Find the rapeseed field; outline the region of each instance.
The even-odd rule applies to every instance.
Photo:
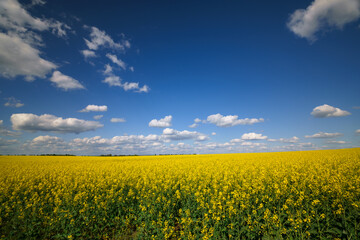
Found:
[[[0,239],[360,239],[360,148],[352,149],[293,152],[204,155],[158,156],[118,157],[84,157],[0,156]]]

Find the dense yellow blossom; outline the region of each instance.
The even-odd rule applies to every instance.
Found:
[[[165,156],[115,157],[76,157],[0,156],[0,239],[47,239],[51,238],[70,239],[120,239],[124,238],[145,239],[259,239],[263,238],[322,239],[360,239],[360,148],[353,149],[318,151],[273,153]]]

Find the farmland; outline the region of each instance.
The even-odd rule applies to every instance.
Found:
[[[360,148],[352,149],[272,153],[227,154],[205,155],[108,157],[44,156],[0,156],[0,239],[160,239],[236,239],[240,238],[253,239],[360,239]]]

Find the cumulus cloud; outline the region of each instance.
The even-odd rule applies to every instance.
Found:
[[[112,75],[113,70],[111,66],[108,64],[105,65],[105,70],[103,71],[104,75]]]
[[[169,128],[165,128],[163,131],[162,135],[165,139],[172,140],[180,140],[193,139],[196,141],[204,141],[209,139],[209,137],[207,135],[194,131],[193,132],[185,130],[181,131]]]
[[[44,144],[49,145],[58,144],[64,142],[64,140],[56,136],[52,136],[47,135],[43,136],[39,136],[33,139],[31,142],[34,145],[41,145],[43,146]]]
[[[46,30],[49,28],[47,21],[31,16],[25,8],[16,0],[2,0],[0,3],[0,26],[6,29],[14,29],[18,31],[26,31],[26,28],[29,28],[41,31]]]
[[[244,140],[262,140],[267,139],[267,136],[263,136],[262,134],[257,134],[259,133],[250,132],[252,133],[246,133],[242,135],[241,139]]]
[[[85,89],[85,87],[77,80],[69,76],[65,75],[58,71],[54,71],[54,72],[51,78],[50,77],[50,81],[54,83],[56,87],[60,88],[66,91],[69,90],[81,89]]]
[[[315,107],[311,113],[311,115],[312,115],[317,118],[338,117],[342,117],[346,116],[351,115],[351,113],[347,111],[325,104],[320,106]]]
[[[150,89],[147,85],[143,85],[142,87],[135,91],[141,93],[143,92],[146,93],[150,91]]]
[[[96,120],[98,120],[102,118],[104,116],[102,115],[95,115],[93,118]]]
[[[12,114],[11,117],[12,128],[15,130],[21,130],[33,132],[40,131],[48,131],[62,133],[79,133],[94,130],[99,128],[104,126],[98,122],[94,121],[88,121],[80,119],[74,118],[63,118],[48,114],[44,114],[39,116],[34,114],[26,113],[21,113],[17,114]]]
[[[118,76],[112,75],[110,75],[103,80],[103,82],[108,84],[110,86],[115,86],[123,88],[126,91],[133,90],[133,91],[141,93],[144,92],[146,93],[150,91],[150,88],[146,85],[145,85],[142,87],[139,86],[139,83],[135,82],[128,82],[122,83],[122,79]]]
[[[327,141],[328,144],[345,144],[348,142],[344,141]]]
[[[55,35],[56,35],[61,38],[66,38],[67,36],[67,30],[71,30],[71,27],[66,24],[63,23],[56,20],[50,20],[52,21],[48,21],[49,27],[51,28],[51,32]]]
[[[57,67],[55,64],[40,57],[40,51],[26,42],[18,36],[10,36],[0,32],[0,74],[4,77],[8,78],[12,78],[18,76],[26,76],[27,80],[32,80],[36,77],[43,78],[50,72]]]
[[[42,58],[39,47],[44,46],[41,36],[37,33],[44,31],[49,31],[59,37],[66,37],[67,31],[71,29],[69,26],[56,20],[50,19],[42,19],[31,16],[27,10],[16,0],[2,0],[0,3],[0,30],[2,30],[0,34],[0,75],[1,75],[7,78],[12,78],[18,76],[25,76],[25,80],[33,81],[36,77],[43,78],[54,69],[57,68],[56,64]]]
[[[5,136],[17,136],[21,134],[18,132],[11,131],[4,127],[3,124],[3,120],[0,120],[0,135]]]
[[[96,105],[89,105],[87,106],[83,109],[78,112],[103,112],[107,111],[108,107],[105,105],[100,105],[102,106]]]
[[[242,119],[238,119],[238,116],[236,115],[230,115],[224,116],[218,113],[219,114],[215,114],[208,116],[206,122],[214,124],[219,127],[230,127],[238,125],[251,125],[255,123],[265,122],[263,118],[256,119],[258,118],[253,118],[249,119],[249,118]]]
[[[22,104],[21,101],[13,97],[9,97],[11,98],[6,98],[7,101],[6,102],[4,105],[4,106],[9,107],[14,107],[18,108],[24,106],[23,102]]]
[[[202,122],[202,120],[198,118],[195,118],[194,121],[194,123],[188,126],[191,128],[195,128],[198,127],[200,122]]]
[[[90,29],[90,40],[86,39],[84,39],[87,46],[90,50],[98,50],[100,46],[101,47],[104,47],[112,49],[124,50],[128,48],[130,48],[130,42],[127,40],[122,40],[122,42],[115,42],[105,31],[101,31],[101,30],[95,27],[85,27]]]
[[[344,135],[341,133],[332,133],[322,132],[318,132],[320,133],[316,133],[312,135],[306,135],[305,138],[332,138],[342,136]]]
[[[36,137],[30,141],[24,143],[22,147],[27,153],[31,152],[44,153],[54,153],[65,154],[72,150],[72,147],[70,143],[57,136],[52,136],[47,135],[43,136],[40,136]]]
[[[0,147],[5,147],[18,143],[18,140],[14,139],[9,140],[1,138],[0,139]]]
[[[188,126],[191,128],[195,128],[199,125],[198,124],[194,123]]]
[[[271,139],[267,139],[267,141],[271,142],[275,142],[290,143],[295,143],[299,141],[299,138],[295,136],[291,137],[293,138],[287,138]]]
[[[86,59],[93,57],[96,57],[96,53],[93,51],[85,49],[85,50],[80,51],[85,58]]]
[[[103,81],[103,82],[108,84],[110,86],[117,86],[122,87],[121,78],[117,76],[110,76],[106,77]]]
[[[127,121],[123,118],[111,118],[110,122],[115,123],[122,123]]]
[[[151,120],[148,125],[150,126],[148,127],[154,127],[163,128],[170,127],[171,125],[172,117],[170,114],[169,116],[165,116],[164,118],[158,120],[156,119]]]
[[[316,34],[319,32],[328,28],[334,28],[341,29],[347,24],[355,21],[360,18],[360,0],[315,0],[305,9],[298,9],[291,15],[287,25],[292,32],[300,37],[305,38],[311,41],[316,40]]]
[[[119,66],[123,69],[125,70],[126,68],[126,63],[122,61],[123,60],[117,58],[117,56],[109,53],[105,55],[107,56],[105,57],[107,57],[114,63]]]

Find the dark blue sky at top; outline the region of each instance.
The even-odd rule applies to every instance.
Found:
[[[17,140],[26,142],[40,135],[58,136],[69,141],[74,138],[101,136],[106,138],[126,134],[161,134],[164,129],[150,128],[148,124],[150,120],[172,115],[172,129],[196,131],[209,135],[213,132],[218,133],[207,141],[223,143],[249,132],[261,133],[271,138],[289,138],[297,135],[301,142],[312,142],[321,145],[318,139],[304,139],[304,136],[320,132],[340,132],[345,135],[341,140],[348,142],[348,146],[359,146],[359,137],[353,132],[360,128],[360,110],[352,108],[360,105],[360,34],[359,21],[352,22],[339,29],[330,28],[317,33],[317,40],[313,42],[295,35],[286,25],[291,14],[297,9],[306,9],[313,1],[106,1],[66,1],[52,0],[43,5],[33,7],[27,11],[33,16],[56,19],[70,26],[73,33],[68,32],[66,39],[59,38],[48,32],[42,33],[44,45],[40,49],[42,57],[57,64],[59,71],[76,79],[85,86],[86,90],[63,91],[56,88],[46,79],[38,79],[27,83],[22,75],[11,79],[1,77],[1,98],[15,97],[25,104],[22,108],[9,108],[2,105],[0,116],[6,126],[11,127],[10,116],[15,113],[51,114],[63,118],[73,117],[88,120],[97,114],[103,114],[101,121],[105,126],[94,131],[77,134],[61,134],[49,132],[24,132]],[[107,49],[99,49],[99,57],[93,60],[85,60],[79,51],[87,49],[84,38],[89,39],[89,29],[83,26],[94,26],[107,33],[116,42],[124,36],[131,42],[131,48],[122,53]],[[126,81],[149,85],[151,90],[147,93],[136,93],[109,86],[102,82],[104,65],[110,62],[105,56],[106,52],[114,53],[130,66],[134,66],[135,72],[121,70],[114,67],[116,74]],[[211,124],[202,124],[193,130],[188,128],[195,118],[206,119],[209,115],[218,113],[225,115],[237,115],[241,118],[264,118],[264,122],[251,125],[242,125],[226,128],[220,128]],[[310,114],[314,107],[326,104],[351,112],[350,116],[338,118],[314,118]],[[107,105],[109,109],[106,113],[78,113],[89,104]],[[122,117],[126,119],[126,123],[109,123],[110,117]]]

